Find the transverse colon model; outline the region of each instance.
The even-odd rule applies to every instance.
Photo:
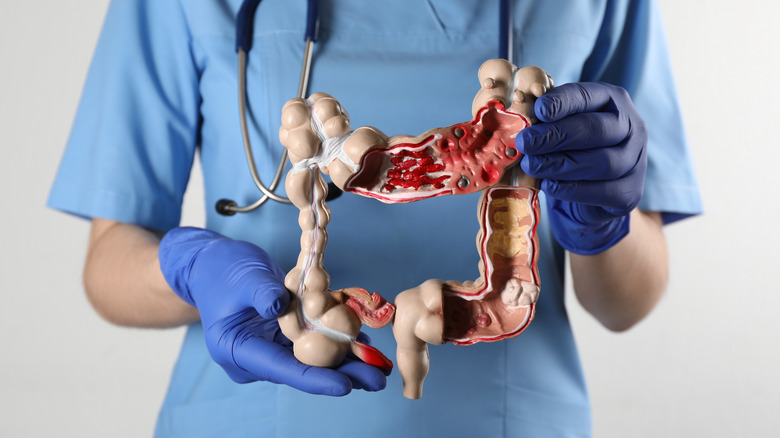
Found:
[[[478,73],[481,86],[472,105],[473,120],[443,128],[436,128],[415,137],[400,135],[389,137],[371,126],[351,129],[348,115],[335,98],[323,93],[288,101],[283,108],[280,141],[287,149],[293,166],[286,178],[286,194],[300,211],[301,250],[296,266],[286,275],[285,286],[296,295],[287,312],[279,320],[282,331],[294,344],[294,355],[303,363],[319,366],[336,366],[350,350],[365,362],[388,369],[393,365],[381,352],[356,340],[362,324],[380,328],[392,322],[397,345],[397,362],[404,384],[404,397],[421,398],[423,382],[429,368],[428,344],[492,342],[512,337],[523,331],[533,319],[540,284],[537,270],[539,205],[534,182],[515,166],[521,157],[514,145],[517,133],[536,121],[532,104],[554,84],[548,74],[537,67],[518,68],[503,59],[485,61]],[[477,239],[479,278],[473,282],[429,280],[398,295],[393,306],[378,295],[356,287],[332,292],[323,262],[330,211],[325,202],[328,188],[322,175],[327,173],[340,189],[388,203],[410,202],[446,195],[482,192],[478,207],[479,232]]]

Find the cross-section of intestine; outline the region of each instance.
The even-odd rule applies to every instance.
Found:
[[[501,340],[518,335],[532,320],[539,291],[539,276],[536,270],[538,243],[535,230],[539,220],[539,206],[533,180],[523,175],[516,164],[521,158],[513,143],[518,132],[536,121],[532,110],[535,99],[552,87],[552,79],[537,66],[519,69],[502,59],[484,62],[478,74],[481,86],[472,105],[473,120],[431,130],[415,137],[398,135],[389,137],[371,126],[351,130],[348,114],[332,96],[318,92],[306,100],[292,99],[283,108],[280,138],[294,164],[286,179],[287,195],[300,210],[301,250],[296,266],[286,275],[285,286],[296,295],[287,313],[280,318],[281,329],[293,341],[296,358],[307,364],[331,367],[341,362],[349,350],[371,364],[386,367],[393,366],[380,352],[356,341],[362,322],[379,328],[394,319],[393,330],[398,344],[397,361],[404,383],[404,396],[419,399],[429,366],[427,345],[448,342],[463,345]],[[477,240],[480,276],[474,283],[431,280],[398,295],[394,308],[378,295],[356,288],[330,292],[328,275],[322,264],[330,212],[325,202],[327,187],[321,173],[329,174],[334,183],[343,190],[389,203],[410,202],[438,196],[482,191],[478,209],[480,231]]]
[[[397,308],[393,329],[398,344],[397,355],[398,368],[403,378],[405,396],[413,399],[421,397],[423,382],[429,367],[427,344],[440,344],[451,342],[460,345],[469,345],[479,342],[493,342],[516,336],[526,328],[533,318],[540,285],[536,264],[538,256],[538,241],[536,230],[539,220],[537,190],[527,187],[496,186],[485,190],[480,199],[478,213],[480,229],[477,239],[480,278],[473,282],[429,280],[415,288],[403,292],[394,300]]]

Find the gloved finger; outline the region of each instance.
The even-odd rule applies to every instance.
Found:
[[[620,144],[628,135],[630,124],[627,117],[607,112],[592,112],[573,115],[551,123],[537,124],[526,128],[519,132],[515,141],[518,151],[527,155],[533,155],[572,150],[591,149]]]
[[[266,281],[259,281],[251,296],[252,305],[262,317],[270,319],[275,318],[285,313],[290,303],[290,294],[284,285],[275,280],[266,279]]]
[[[253,336],[236,345],[233,350],[233,354],[236,365],[258,380],[284,384],[308,393],[333,396],[343,396],[352,391],[352,384],[349,377],[335,370],[305,365],[298,361],[290,350],[260,337]]]
[[[357,336],[357,340],[362,343],[367,345],[371,345],[371,338],[365,333],[361,331],[362,332],[359,332]]]
[[[275,262],[254,257],[250,260],[245,259],[229,268],[231,273],[228,277],[225,287],[233,290],[242,291],[239,296],[243,305],[254,307],[261,316],[268,319],[276,318],[285,312],[289,304],[290,295],[283,282],[274,271]]]
[[[339,372],[342,373],[350,379],[353,388],[358,389],[363,389],[367,391],[378,391],[386,388],[386,376],[382,370],[378,368],[358,360],[346,359],[335,369]]]
[[[626,147],[605,147],[597,149],[574,151],[569,151],[539,155],[524,155],[520,163],[521,169],[527,174],[538,179],[551,179],[572,181],[581,180],[612,180],[617,179],[628,173],[637,165],[636,152]]]
[[[272,322],[276,327],[272,337],[264,336],[267,339],[271,339],[275,344],[280,345],[289,349],[293,349],[293,343],[284,334],[281,329],[278,325],[278,322],[275,318]]]
[[[617,180],[607,181],[567,181],[546,179],[542,181],[541,188],[546,195],[560,200],[605,208],[610,210],[610,216],[615,217],[627,214],[637,206],[642,196],[643,184],[635,182],[638,172],[633,170]],[[583,218],[584,221],[590,221],[597,218]]]
[[[534,112],[542,122],[554,122],[574,114],[579,113],[605,111],[617,111],[615,100],[631,102],[626,89],[609,84],[601,83],[569,83],[553,88],[535,101]]]

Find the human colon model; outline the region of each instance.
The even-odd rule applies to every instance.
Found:
[[[279,319],[282,332],[294,342],[294,353],[301,362],[319,366],[335,366],[351,351],[367,362],[387,369],[393,365],[382,353],[356,340],[363,322],[377,328],[392,322],[397,345],[397,362],[404,384],[404,397],[421,398],[423,382],[429,368],[427,344],[492,342],[512,337],[524,330],[532,320],[539,291],[539,277],[536,267],[539,246],[535,230],[539,219],[539,205],[533,179],[523,175],[516,164],[521,156],[513,145],[518,131],[535,122],[533,103],[553,85],[550,76],[536,66],[519,69],[505,60],[488,60],[478,71],[481,87],[472,104],[472,121],[434,129],[415,137],[400,135],[389,137],[371,126],[351,130],[348,114],[334,98],[323,93],[288,101],[283,108],[280,138],[293,164],[286,180],[286,191],[293,204],[300,209],[301,251],[297,264],[288,274],[284,283],[296,296],[286,314]],[[322,174],[328,174],[340,189],[389,203],[409,202],[445,195],[482,192],[478,207],[479,232],[477,238],[480,277],[472,282],[430,280],[397,296],[394,307],[379,296],[358,288],[329,291],[329,276],[322,263],[327,237],[326,228],[331,213],[324,201],[328,190]]]

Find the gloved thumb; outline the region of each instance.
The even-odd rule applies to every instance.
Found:
[[[269,319],[278,317],[285,313],[290,303],[290,294],[282,283],[267,278],[260,282],[252,295],[252,305],[261,317]]]

